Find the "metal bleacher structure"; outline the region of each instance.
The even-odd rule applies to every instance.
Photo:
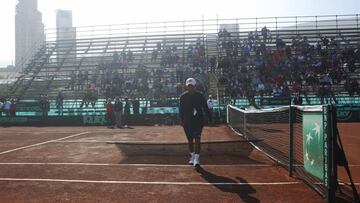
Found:
[[[223,53],[219,52],[219,42],[218,33],[221,28],[227,28],[230,33],[241,41],[247,39],[249,31],[260,30],[265,26],[270,30],[273,36],[279,35],[286,44],[291,44],[292,38],[298,35],[307,37],[310,44],[314,44],[323,36],[337,39],[340,43],[340,47],[350,46],[359,47],[360,38],[359,15],[354,15],[339,15],[317,16],[251,18],[226,19],[216,19],[143,23],[134,23],[115,25],[80,27],[76,27],[76,38],[57,40],[56,29],[50,29],[46,31],[46,40],[42,42],[36,52],[26,62],[23,67],[18,67],[21,71],[15,82],[10,85],[8,94],[12,97],[24,99],[36,99],[41,94],[48,94],[50,98],[55,99],[60,90],[64,92],[66,99],[81,99],[86,90],[72,90],[69,86],[73,72],[87,71],[90,77],[98,75],[103,69],[98,69],[105,64],[114,64],[114,57],[117,53],[121,59],[123,53],[133,52],[133,60],[128,62],[126,70],[120,68],[116,71],[129,78],[134,78],[138,77],[137,69],[140,65],[146,68],[158,69],[163,68],[165,75],[176,74],[176,68],[170,66],[166,68],[162,67],[161,60],[152,60],[152,54],[160,43],[162,48],[159,52],[159,56],[168,48],[176,46],[173,51],[179,58],[177,63],[183,65],[190,63],[187,59],[188,48],[199,43],[205,46],[204,68],[207,77],[206,85],[209,94],[224,96],[218,84],[218,78],[221,74],[218,70],[210,71],[208,63],[211,57],[221,57]],[[337,94],[346,94],[342,84],[335,87]],[[267,43],[267,47],[276,49],[275,40]],[[360,79],[359,69],[350,77]],[[148,97],[145,95],[135,95],[135,97]],[[99,98],[104,98],[104,94],[100,94]]]

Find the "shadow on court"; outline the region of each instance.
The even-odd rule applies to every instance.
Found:
[[[189,152],[188,149],[188,144],[184,142],[168,142],[164,143],[158,142],[113,142],[109,144],[115,144],[120,152],[124,155],[124,159],[120,162],[123,164],[170,164],[178,165],[187,164]],[[202,164],[220,165],[243,164],[264,164],[264,163],[254,160],[249,157],[254,148],[248,141],[204,141],[201,146],[201,160]]]
[[[207,182],[211,183],[217,188],[223,192],[230,193],[234,193],[238,195],[241,199],[242,201],[247,202],[255,203],[260,202],[257,198],[251,196],[251,194],[255,194],[256,190],[244,179],[239,177],[236,177],[237,180],[234,180],[227,177],[217,175],[207,171],[202,167],[197,167],[196,171],[200,174],[201,174],[202,179],[203,177]],[[229,184],[215,184],[217,183],[231,183]],[[235,185],[238,183],[243,183],[243,185]],[[235,184],[230,184],[233,183]]]

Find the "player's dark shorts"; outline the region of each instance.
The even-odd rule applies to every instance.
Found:
[[[200,138],[202,132],[203,126],[204,125],[185,125],[183,126],[187,139]]]

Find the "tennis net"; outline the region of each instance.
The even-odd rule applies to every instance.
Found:
[[[332,197],[331,191],[330,180],[332,159],[331,152],[332,146],[330,142],[332,140],[331,125],[331,115],[329,106],[287,106],[275,108],[246,110],[229,105],[227,108],[227,122],[230,128],[238,134],[248,140],[256,140],[256,142],[249,142],[256,148],[284,167],[289,171],[290,176],[295,176],[303,180],[325,198]]]

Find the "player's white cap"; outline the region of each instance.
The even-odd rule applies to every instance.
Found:
[[[193,78],[188,78],[186,81],[186,86],[190,85],[195,86],[196,84],[196,80]]]

